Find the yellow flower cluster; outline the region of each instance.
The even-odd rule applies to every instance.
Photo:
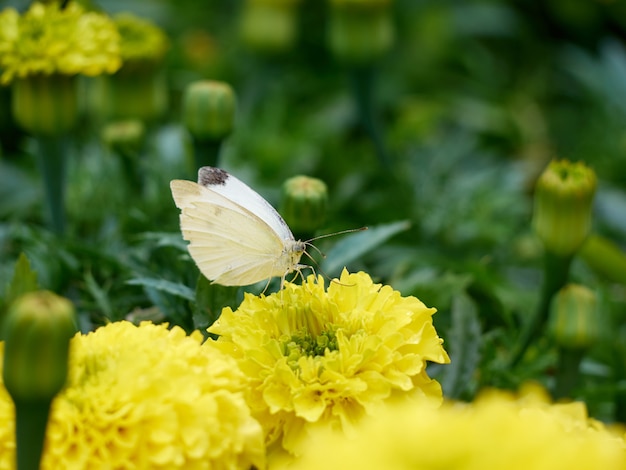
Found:
[[[233,359],[203,345],[200,332],[188,336],[178,327],[168,330],[166,326],[143,323],[137,327],[128,322],[116,322],[86,335],[79,334],[72,339],[68,386],[53,402],[42,465],[42,469],[133,468],[159,469],[264,468],[265,462],[262,428],[252,417],[243,396],[244,378]],[[14,422],[12,403],[4,388],[0,386],[0,469],[12,469],[14,454],[13,426]]]
[[[59,4],[55,2],[44,4],[35,2],[24,15],[20,16],[16,10],[9,8],[0,12],[0,81],[5,84],[10,83],[13,79],[38,74],[48,75],[53,74],[71,75],[80,74],[93,76],[105,73],[114,73],[121,65],[119,35],[113,21],[103,14],[92,12],[85,12],[77,2],[70,2],[66,8],[61,10]]]
[[[598,422],[588,419],[585,404],[579,403],[551,405],[542,390],[532,386],[519,396],[497,391],[488,392],[472,404],[448,403],[437,410],[416,404],[403,404],[391,407],[375,418],[368,418],[355,436],[350,437],[325,430],[310,439],[304,457],[293,467],[302,470],[316,469],[337,470],[348,468],[405,470],[424,469],[484,470],[488,469],[533,470],[626,469],[626,442],[623,435],[610,431]]]
[[[450,361],[432,324],[433,308],[428,308],[415,297],[404,297],[390,287],[374,283],[366,273],[350,274],[345,270],[338,281],[333,281],[325,291],[323,278],[310,276],[301,286],[287,283],[282,291],[266,297],[247,295],[237,311],[225,307],[219,320],[209,328],[210,332],[221,336],[211,344],[235,357],[248,377],[248,401],[254,414],[265,428],[267,445],[277,444],[269,451],[297,453],[310,428],[320,425],[334,427],[349,431],[359,419],[384,403],[395,398],[424,397],[439,404],[442,394],[440,385],[426,374],[426,361],[445,363]]]
[[[124,62],[129,61],[160,61],[163,57],[169,46],[169,40],[163,31],[158,27],[149,21],[129,13],[120,13],[114,16],[114,21],[121,37],[121,54]]]

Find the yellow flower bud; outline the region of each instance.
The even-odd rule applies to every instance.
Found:
[[[12,111],[15,120],[23,129],[37,136],[60,136],[73,128],[77,120],[77,89],[75,76],[56,74],[48,75],[36,74],[14,80],[12,86]]]
[[[592,203],[596,188],[596,177],[594,172],[582,163],[572,163],[566,160],[551,162],[539,178],[535,190],[534,208],[532,224],[535,231],[544,244],[545,249],[559,256],[566,256],[574,254],[585,240],[590,230]]]
[[[5,343],[3,374],[4,385],[15,402],[24,402],[50,401],[63,387],[67,376],[70,340],[76,331],[74,307],[69,300],[47,291],[38,291],[24,294],[11,305],[3,324],[3,336]]]
[[[217,81],[204,80],[194,82],[187,86],[183,98],[183,119],[185,125],[193,137],[199,140],[220,140],[227,136],[233,129],[236,100],[235,91],[226,83]]]
[[[336,58],[345,63],[352,65],[367,65],[384,55],[390,48],[393,42],[395,34],[389,0],[334,0],[332,4],[328,34],[328,41],[331,49]]]
[[[601,335],[601,325],[596,294],[585,286],[570,283],[560,290],[554,297],[551,304],[549,330],[556,341],[561,347],[568,349],[584,349],[591,346],[597,342]]]
[[[282,188],[281,212],[285,220],[294,232],[299,233],[311,234],[316,230],[320,228],[325,221],[328,203],[327,187],[325,183],[318,179],[305,176],[295,176],[285,181]]]

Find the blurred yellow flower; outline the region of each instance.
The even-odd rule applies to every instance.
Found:
[[[202,335],[197,331],[188,337],[178,326],[168,330],[166,325],[143,323],[138,327],[128,322],[115,322],[86,335],[77,334],[72,340],[68,386],[54,401],[48,426],[46,448],[42,463],[42,469],[133,468],[167,469],[222,468],[263,468],[265,451],[261,426],[252,418],[242,393],[244,378],[233,359],[203,345]],[[14,424],[12,404],[4,388],[0,386],[0,469],[12,468],[14,440],[12,433]]]
[[[304,456],[293,466],[299,470],[320,469],[331,470],[348,468],[405,470],[422,469],[486,470],[496,469],[525,470],[563,470],[626,469],[626,443],[623,435],[609,431],[603,424],[588,418],[584,403],[550,404],[543,392],[532,388],[516,396],[504,392],[492,391],[485,394],[472,404],[448,403],[437,409],[429,408],[417,403],[392,406],[379,416],[365,420],[355,436],[348,437],[344,434],[324,430],[311,438]]]
[[[247,295],[237,311],[225,307],[219,320],[208,331],[221,336],[212,344],[237,358],[241,368],[248,376],[248,400],[254,414],[265,428],[267,445],[275,444],[271,451],[297,453],[310,428],[322,425],[349,431],[363,415],[374,413],[377,407],[396,398],[426,398],[439,404],[443,395],[439,383],[429,378],[426,372],[426,361],[445,363],[450,361],[432,324],[433,308],[428,308],[415,297],[404,297],[390,287],[374,283],[366,273],[349,274],[345,269],[338,282],[332,282],[326,291],[322,277],[309,276],[302,286],[287,283],[282,291],[266,297]]]
[[[136,16],[130,13],[120,13],[114,16],[114,21],[121,37],[121,53],[124,63],[127,61],[148,61],[157,62],[162,59],[169,46],[169,40],[163,31],[151,22],[145,19]]]
[[[113,22],[105,15],[94,12],[87,12],[76,2],[70,2],[66,8],[61,10],[57,2],[46,4],[34,2],[26,13],[20,16],[14,9],[8,8],[0,12],[0,81],[5,84],[10,83],[13,79],[38,74],[48,75],[53,74],[71,75],[82,74],[91,76],[115,72],[121,65],[119,48],[120,38]]]

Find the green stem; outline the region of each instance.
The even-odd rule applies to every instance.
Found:
[[[37,136],[38,146],[37,157],[44,184],[45,198],[48,208],[51,226],[52,230],[61,235],[65,229],[65,191],[66,169],[66,156],[67,150],[66,139],[63,137],[49,137]]]
[[[616,395],[615,402],[615,411],[614,415],[615,420],[622,423],[626,422],[626,391],[618,390]]]
[[[550,306],[552,298],[567,282],[572,259],[572,255],[562,256],[556,255],[550,252],[546,251],[544,255],[544,277],[540,300],[537,311],[534,316],[523,331],[517,347],[511,357],[510,366],[515,366],[522,359],[528,348],[541,333],[545,326],[548,318]]]
[[[626,346],[620,341],[616,341],[612,349],[614,359],[613,374],[615,378],[615,383],[618,384],[623,377],[626,377]],[[626,423],[626,389],[623,387],[617,386],[615,401],[615,406],[614,419],[619,422]]]
[[[385,145],[380,124],[377,117],[373,96],[375,81],[375,68],[372,66],[355,67],[352,71],[352,85],[361,124],[363,128],[369,136],[372,142],[381,165],[385,168],[391,168],[391,161]]]
[[[40,467],[40,462],[44,447],[46,428],[50,411],[51,401],[43,400],[44,401],[25,402],[15,401],[16,423],[15,427],[16,441],[16,446],[17,470],[38,470]]]
[[[122,168],[127,185],[133,196],[141,196],[143,192],[144,181],[141,160],[142,155],[138,152],[130,151],[119,152],[119,157],[121,161]]]
[[[201,140],[193,138],[193,143],[194,163],[196,171],[203,166],[218,166],[219,162],[219,156],[222,140]]]
[[[578,382],[580,374],[580,364],[584,355],[584,350],[578,349],[571,349],[559,348],[559,360],[556,378],[555,390],[554,394],[556,399],[567,397],[570,397],[572,391]]]

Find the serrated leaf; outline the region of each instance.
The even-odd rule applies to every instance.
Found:
[[[457,399],[467,391],[473,375],[479,363],[481,342],[481,328],[476,305],[468,295],[461,293],[454,297],[451,311],[452,325],[446,339],[446,344],[450,345],[449,355],[451,360],[450,364],[446,366],[441,382],[446,398]]]
[[[97,282],[93,276],[91,272],[87,272],[84,278],[87,290],[91,295],[94,300],[104,315],[104,316],[108,318],[112,318],[113,313],[113,309],[106,292]]]
[[[357,258],[379,246],[398,233],[408,230],[410,223],[409,221],[400,221],[368,228],[368,230],[357,232],[346,236],[327,252],[325,260],[321,264],[323,271],[330,276],[338,276],[342,268],[348,265]]]
[[[131,285],[143,286],[144,287],[154,289],[158,291],[167,293],[184,299],[190,301],[195,301],[195,292],[184,284],[168,281],[163,279],[149,278],[143,278],[137,278],[126,281],[126,284]]]

